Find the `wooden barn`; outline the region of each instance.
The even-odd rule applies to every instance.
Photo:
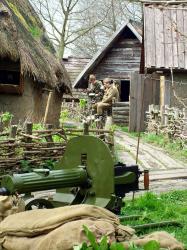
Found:
[[[144,14],[143,36],[140,71],[141,74],[133,73],[131,79],[130,101],[131,103],[130,107],[129,130],[134,131],[145,130],[145,116],[150,104],[160,105],[162,111],[165,105],[182,108],[187,107],[187,36],[186,38],[187,30],[187,3],[182,1],[143,1],[143,16]]]
[[[75,81],[78,76],[90,61],[92,59],[90,58],[76,57],[70,56],[66,58],[63,58],[62,60],[64,65],[67,71],[71,81],[72,87],[72,96],[68,95],[64,95],[63,98],[64,100],[69,101],[73,100],[78,102],[80,98],[87,98],[86,92],[85,94],[80,87],[80,89],[74,89],[73,86]]]
[[[164,90],[165,99],[163,104],[179,107],[187,106],[187,35],[187,1],[167,1],[167,5],[163,0],[160,4],[158,1],[143,1],[144,23],[144,34],[143,38],[144,52],[144,56],[142,59],[141,66],[142,72],[150,75],[154,78],[158,79],[162,76],[162,83]]]
[[[116,114],[114,113],[114,119],[116,123],[124,125],[128,124],[129,97],[130,93],[131,77],[131,72],[139,72],[140,67],[141,45],[142,40],[141,33],[141,27],[138,23],[133,24],[130,22],[126,22],[111,38],[105,46],[101,50],[97,52],[79,75],[74,82],[74,88],[86,88],[88,85],[88,80],[89,74],[95,74],[98,80],[102,80],[107,77],[114,79],[119,83],[120,95],[120,103],[117,105],[121,107]],[[114,112],[118,108],[114,108]]]
[[[57,124],[61,106],[62,95],[71,91],[70,80],[64,67],[53,55],[54,49],[45,34],[45,31],[41,22],[31,6],[27,0],[1,0],[0,5],[0,113],[7,112],[7,111],[14,115],[13,122],[23,121],[26,119],[35,123],[42,122],[45,116],[45,122],[50,123]]]
[[[71,81],[72,85],[74,85],[74,83],[79,74],[80,74],[89,62],[90,62],[91,58],[87,58],[79,57],[70,56],[66,58],[63,58],[63,63],[67,71]]]

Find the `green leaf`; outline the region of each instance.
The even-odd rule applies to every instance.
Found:
[[[75,246],[74,245],[73,250],[88,250],[89,249],[86,243],[87,242],[83,242],[81,245]]]
[[[143,249],[146,250],[159,250],[160,249],[160,245],[157,241],[153,240],[149,241],[149,242],[145,244]]]
[[[99,246],[96,241],[95,236],[84,224],[83,226],[84,230],[87,237],[90,242],[90,243],[93,248],[93,250],[99,250]]]
[[[100,246],[99,249],[102,250],[108,250],[107,236],[106,236],[102,237],[102,238],[100,242]]]
[[[110,250],[125,250],[125,247],[122,245],[124,244],[113,242],[110,247]]]
[[[87,103],[87,100],[85,99],[81,99],[80,98],[79,103],[80,108],[82,108],[86,107]]]

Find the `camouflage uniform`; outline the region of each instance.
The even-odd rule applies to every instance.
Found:
[[[104,93],[104,88],[102,84],[102,82],[98,81],[97,81],[93,84],[91,84],[90,89],[88,92],[88,94],[90,93],[94,93],[98,95],[94,97],[93,100],[96,102],[98,102],[102,100]]]

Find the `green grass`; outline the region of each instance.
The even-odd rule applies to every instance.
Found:
[[[144,230],[140,234],[148,233],[154,231],[159,231],[164,230],[170,233],[185,245],[185,248],[187,248],[187,191],[175,191],[163,194],[159,196],[149,192],[142,196],[141,196],[133,201],[126,201],[125,205],[122,209],[122,215],[141,215],[140,219],[135,221],[126,222],[122,223],[130,226],[140,224],[144,224],[154,222],[159,222],[167,220],[176,220],[182,223],[183,227],[177,227],[171,226],[153,229]]]
[[[142,132],[140,133],[141,141],[152,144],[156,146],[158,146],[162,148],[169,154],[173,157],[174,157],[187,163],[187,147],[185,148],[182,141],[180,140],[172,140],[167,137],[167,136],[160,134],[161,135],[157,135],[154,133],[152,133],[146,134]],[[120,127],[119,129],[124,132],[128,133],[129,136],[134,137],[138,137],[138,133],[136,132],[128,132],[128,127]]]

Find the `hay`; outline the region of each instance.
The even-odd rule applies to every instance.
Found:
[[[39,84],[45,84],[52,88],[57,88],[61,92],[70,92],[71,84],[67,73],[63,65],[57,60],[53,54],[54,50],[48,38],[46,39],[45,30],[42,24],[37,15],[28,1],[24,0],[2,0],[0,7],[0,40],[1,44],[0,49],[0,56],[2,61],[4,57],[16,62],[20,62],[21,74],[25,76],[26,75],[32,76],[33,79]],[[32,30],[37,28],[39,32],[37,37],[35,38],[32,33]]]

